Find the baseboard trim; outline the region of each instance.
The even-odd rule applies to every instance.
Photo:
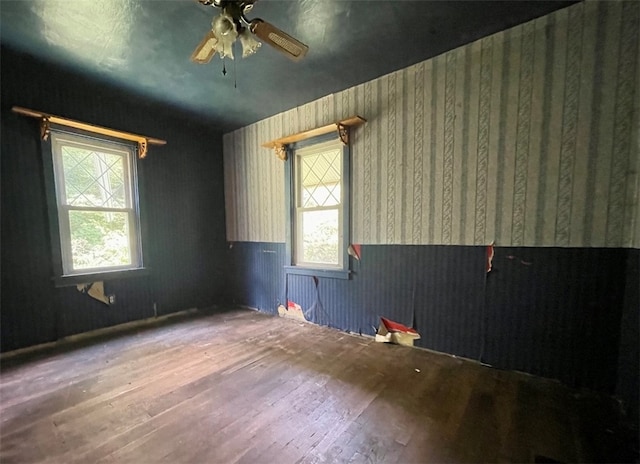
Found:
[[[192,308],[185,310],[154,317],[147,318],[123,323],[67,336],[54,341],[30,346],[6,352],[0,353],[0,361],[23,355],[60,347],[81,341],[85,341],[90,339],[150,325],[156,323],[164,321],[171,318],[192,315],[199,312],[200,308]]]

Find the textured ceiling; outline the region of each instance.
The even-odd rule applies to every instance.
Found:
[[[261,17],[308,44],[311,50],[301,62],[295,63],[265,45],[254,55],[245,59],[226,60],[227,75],[222,74],[223,62],[217,57],[206,66],[190,63],[189,57],[210,26],[211,19],[219,10],[201,5],[194,0],[28,0],[12,1],[2,0],[0,4],[1,40],[5,45],[127,89],[205,117],[215,126],[225,130],[235,129],[331,93],[339,91],[429,58],[479,38],[551,12],[575,2],[510,1],[435,1],[259,0],[248,18]]]

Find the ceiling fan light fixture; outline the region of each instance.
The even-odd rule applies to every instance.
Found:
[[[253,36],[247,29],[243,29],[239,36],[243,51],[242,55],[244,59],[245,58],[257,52],[258,48],[260,48],[262,44],[257,40]]]
[[[231,17],[226,14],[226,12],[222,12],[222,13],[214,18],[212,22],[212,29],[217,37],[225,36],[227,35],[236,33],[237,34],[235,25]]]
[[[229,58],[234,59],[233,52],[233,44],[238,36],[236,26],[231,16],[229,16],[224,9],[222,13],[214,18],[212,24],[212,31],[218,40],[215,47],[221,58],[229,57]]]

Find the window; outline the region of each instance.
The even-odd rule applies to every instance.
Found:
[[[349,242],[349,199],[348,190],[349,168],[349,150],[333,133],[328,141],[327,137],[314,139],[293,146],[288,163],[289,180],[291,185],[290,206],[290,265],[287,272],[348,278],[348,256],[346,252]]]
[[[115,141],[52,129],[50,146],[55,190],[55,203],[57,214],[57,231],[52,230],[53,237],[59,238],[59,260],[63,277],[137,269],[142,268],[142,259],[137,190],[136,161],[136,145],[123,141]]]

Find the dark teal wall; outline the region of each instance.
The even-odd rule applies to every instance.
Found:
[[[36,60],[3,47],[1,73],[1,169],[2,193],[1,230],[2,234],[1,349],[5,351],[49,341],[68,335],[153,316],[155,302],[158,315],[195,307],[206,307],[220,302],[225,288],[225,240],[222,147],[221,134],[199,121],[100,83]],[[146,231],[145,262],[152,269],[149,276],[105,282],[106,292],[116,294],[116,305],[108,307],[79,293],[74,287],[55,288],[52,282],[51,251],[37,120],[13,114],[10,109],[14,104],[100,125],[168,140],[165,147],[151,146],[147,158],[139,162],[142,220]]]
[[[629,414],[635,423],[639,424],[640,408],[640,305],[640,249],[633,249],[628,252],[626,285],[625,290],[625,299],[622,313],[619,352],[616,395],[625,400]]]

